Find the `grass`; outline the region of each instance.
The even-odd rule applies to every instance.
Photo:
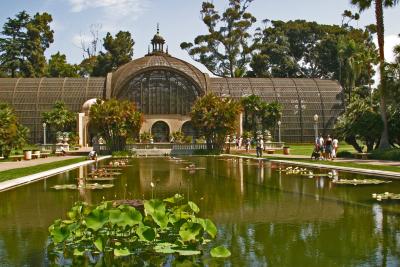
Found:
[[[42,164],[34,166],[22,168],[12,169],[0,172],[0,182],[18,178],[25,176],[34,174],[65,166],[81,162],[87,159],[85,158],[87,157],[78,157],[80,158],[69,159],[55,162]]]
[[[295,155],[297,155],[310,156],[313,150],[314,146],[313,144],[286,144],[286,146],[290,147],[290,154]],[[351,145],[345,144],[344,142],[341,144],[339,144],[338,152],[343,151],[348,151],[352,153],[356,153],[357,152]],[[281,151],[276,151],[276,154],[280,154],[284,153],[280,150]]]

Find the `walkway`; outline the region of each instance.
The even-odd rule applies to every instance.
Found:
[[[92,160],[87,160],[82,162],[81,162],[62,167],[34,174],[27,176],[14,179],[2,182],[0,182],[0,192],[12,189],[16,187],[20,186],[40,180],[71,170],[77,168],[81,166],[87,165],[96,162]],[[62,157],[54,157],[48,159],[56,158],[52,162],[59,161],[57,158],[61,158],[62,161],[68,158],[66,155]],[[100,161],[112,157],[110,156],[98,157],[98,161]],[[26,161],[21,163],[27,163],[31,161]],[[22,167],[28,167],[27,165]],[[77,158],[75,157],[69,157],[72,158]],[[44,163],[49,163],[47,162],[41,162]],[[34,161],[39,161],[38,159]],[[37,165],[39,164],[34,164]]]

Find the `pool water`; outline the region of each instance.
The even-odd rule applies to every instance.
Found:
[[[189,157],[188,160],[205,169],[191,173],[183,169],[187,164],[171,161],[166,158],[151,158],[131,159],[129,167],[123,168],[122,175],[113,181],[115,188],[100,190],[55,190],[50,187],[59,184],[76,184],[76,178],[85,176],[97,166],[91,165],[8,191],[0,193],[0,266],[46,266],[51,265],[47,256],[48,228],[56,218],[65,218],[66,213],[77,200],[95,204],[105,200],[122,199],[148,199],[152,197],[163,198],[179,193],[198,204],[201,210],[200,216],[212,219],[216,223],[219,230],[217,239],[212,244],[217,245],[225,245],[232,253],[231,257],[221,260],[210,259],[207,253],[198,260],[200,265],[219,266],[400,266],[400,202],[378,202],[371,198],[371,194],[387,192],[400,193],[400,181],[379,185],[334,185],[329,177],[311,178],[298,175],[290,175],[280,170],[286,167],[269,162],[259,163],[258,161],[215,157]],[[339,178],[361,178],[365,176],[339,172]],[[329,171],[313,169],[314,173],[325,173]],[[168,257],[164,265],[174,265]],[[155,185],[154,189],[149,185],[152,181]],[[104,160],[100,165],[108,163]]]

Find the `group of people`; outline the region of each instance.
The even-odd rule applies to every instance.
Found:
[[[316,139],[315,141],[315,145],[312,157],[318,159],[333,160],[337,155],[338,148],[339,142],[338,144],[338,139],[330,136],[331,135],[327,135],[326,139],[324,139],[321,133]]]

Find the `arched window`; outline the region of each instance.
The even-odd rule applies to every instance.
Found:
[[[193,140],[197,139],[199,136],[198,132],[194,127],[192,122],[190,121],[186,121],[182,126],[181,132],[186,136],[191,136]]]
[[[169,142],[169,136],[170,130],[168,124],[162,121],[158,121],[154,123],[151,129],[151,133],[155,142]]]
[[[159,70],[151,70],[140,74],[131,79],[127,84],[118,97],[120,99],[128,99],[136,103],[138,109],[145,114],[177,114],[186,115],[189,113],[194,102],[199,96],[200,91],[194,82],[179,73],[170,70],[163,69]]]

